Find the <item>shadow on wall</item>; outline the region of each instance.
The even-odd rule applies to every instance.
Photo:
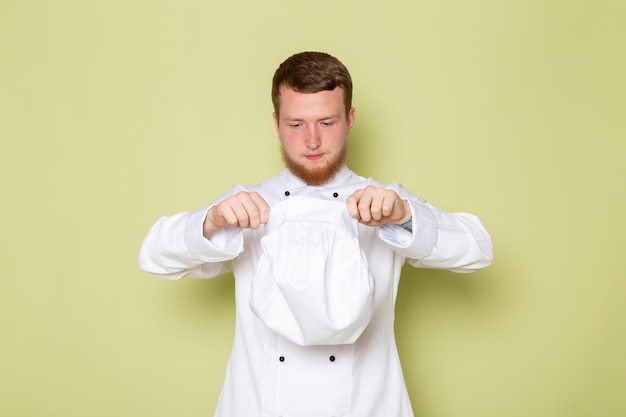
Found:
[[[484,270],[469,274],[456,273],[445,270],[424,269],[414,268],[407,264],[403,267],[396,307],[396,316],[395,329],[398,348],[405,377],[416,415],[428,415],[433,399],[429,397],[429,386],[436,382],[437,378],[432,376],[439,369],[449,374],[449,363],[463,363],[468,360],[462,344],[467,341],[474,346],[488,344],[493,340],[493,334],[488,336],[489,341],[484,338],[487,334],[496,332],[502,318],[496,313],[502,309],[502,271],[493,265]]]
[[[234,292],[235,294],[233,273],[227,273],[210,279],[203,279],[183,278],[177,281],[171,282],[168,291],[164,293],[162,303],[167,306],[168,310],[181,317],[177,319],[186,322],[194,322],[206,331],[207,318],[213,324],[220,323],[222,328],[234,325]]]
[[[379,166],[372,166],[371,161],[376,161],[378,156],[380,156],[380,152],[384,150],[383,144],[380,140],[377,142],[380,134],[377,130],[376,123],[371,121],[366,109],[358,109],[355,124],[348,139],[348,153],[347,164],[350,169],[360,175],[367,177],[376,177],[375,173]]]

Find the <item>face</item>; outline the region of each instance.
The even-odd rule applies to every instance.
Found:
[[[354,107],[346,114],[343,98],[343,89],[338,87],[333,90],[314,93],[300,93],[283,86],[280,93],[279,110],[279,117],[274,112],[274,122],[281,143],[283,158],[290,171],[310,185],[320,185],[329,181],[344,164],[346,156],[346,141],[351,128],[354,122]]]

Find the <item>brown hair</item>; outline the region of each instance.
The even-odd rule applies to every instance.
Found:
[[[327,53],[319,52],[301,52],[288,58],[279,66],[274,75],[272,86],[272,101],[277,117],[279,113],[280,88],[284,86],[301,93],[315,93],[326,90],[333,90],[338,87],[342,87],[344,94],[344,102],[347,116],[351,107],[352,99],[352,80],[347,68],[337,59]]]

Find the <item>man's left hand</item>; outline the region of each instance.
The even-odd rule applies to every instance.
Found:
[[[356,191],[350,196],[346,200],[347,209],[350,216],[356,219],[362,224],[370,226],[378,226],[389,223],[398,224],[403,224],[411,218],[411,210],[408,202],[400,197],[395,191],[383,188],[370,186]]]

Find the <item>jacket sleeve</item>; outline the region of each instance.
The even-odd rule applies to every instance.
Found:
[[[209,239],[203,238],[202,227],[207,211],[221,200],[236,191],[231,190],[213,203],[200,210],[193,212],[184,212],[168,217],[162,217],[153,225],[142,243],[139,256],[139,265],[141,269],[163,278],[176,280],[182,277],[210,278],[232,270],[232,262],[243,250],[243,232],[237,228],[225,228],[217,232]]]
[[[409,193],[397,185],[391,185],[389,189],[393,189],[403,198],[409,202],[412,213],[412,233],[391,223],[380,227],[379,232],[380,238],[395,249],[399,253],[406,258],[408,263],[415,267],[445,269],[457,272],[472,272],[489,266],[493,261],[493,247],[491,238],[479,218],[471,214],[465,213],[449,213],[435,207],[424,200]]]

